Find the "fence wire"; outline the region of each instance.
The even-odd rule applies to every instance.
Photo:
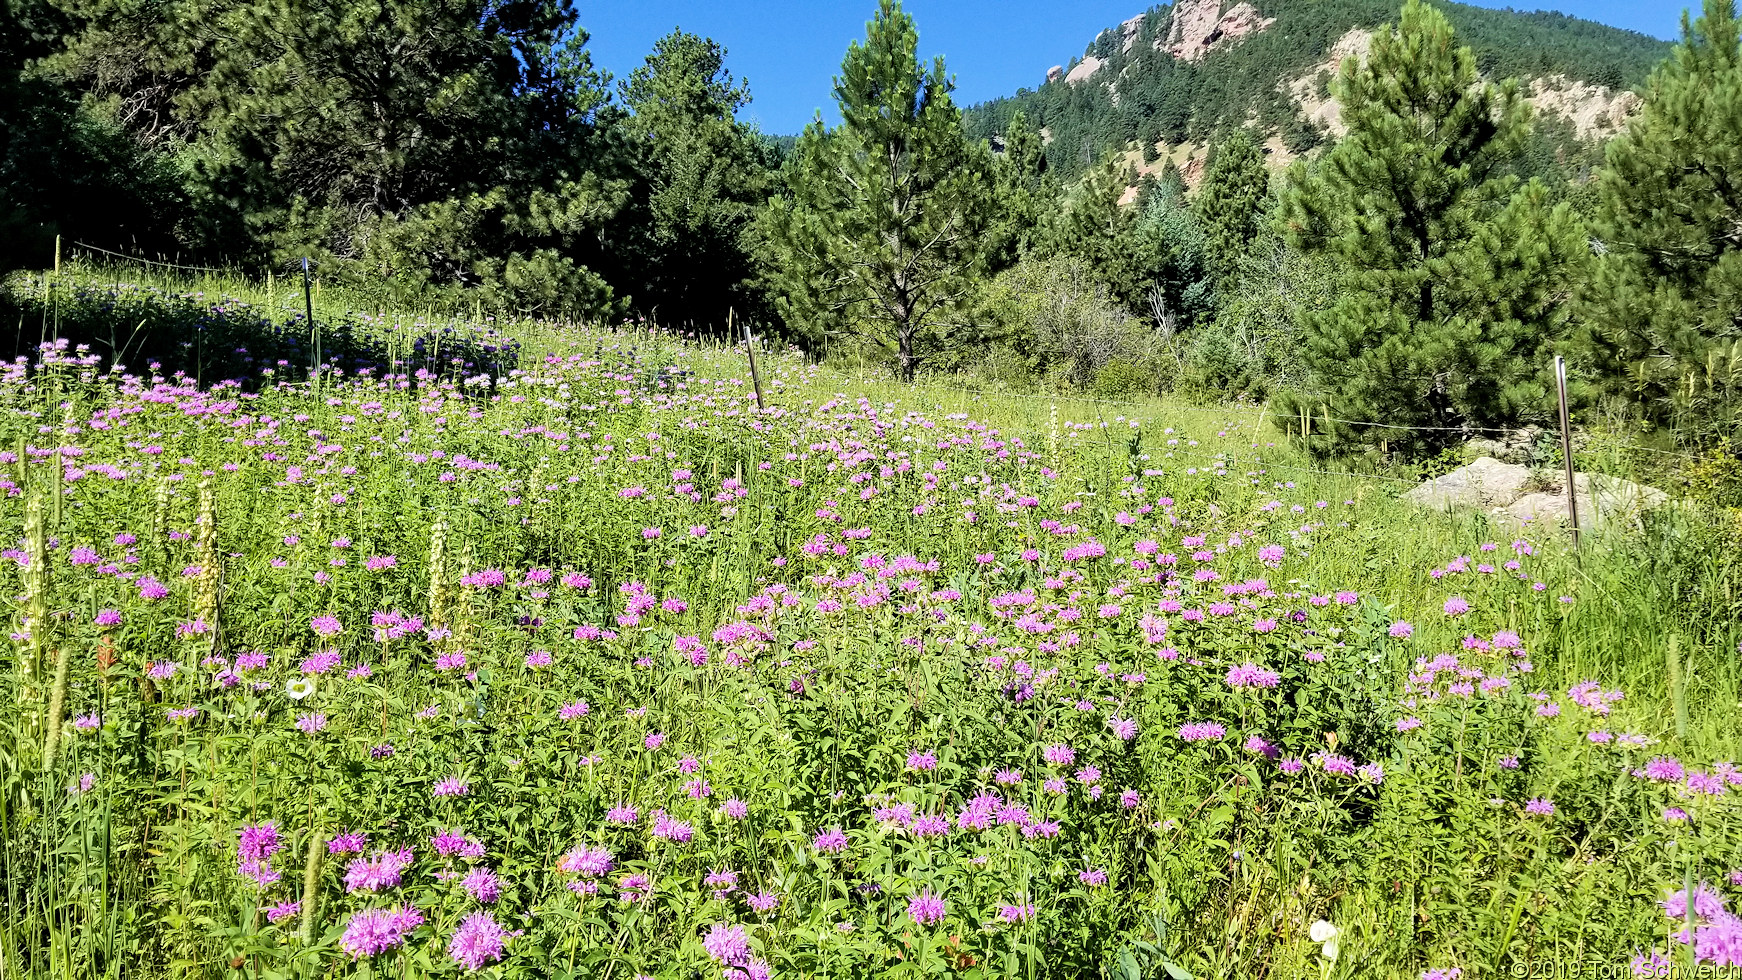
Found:
[[[1061,403],[1133,410],[1165,416],[1170,415],[1213,416],[1242,424],[1250,419],[1260,423],[1267,414],[1274,420],[1292,417],[1269,412],[1267,406],[1243,403],[1212,407],[1184,405],[1160,405],[1153,402],[1103,398],[1065,393],[994,391],[909,382],[903,386],[904,392],[928,392],[975,400],[1002,399],[1050,407]],[[1396,431],[1506,435],[1517,432],[1519,428],[1472,426],[1425,426],[1347,419],[1323,414],[1307,416],[1313,423],[1324,421],[1340,425]],[[1296,465],[1254,458],[1250,464],[1269,470],[1378,482],[1413,485],[1420,481],[1406,478]],[[232,274],[233,270],[181,264],[129,255],[77,241],[69,243],[74,248],[145,266],[216,275]],[[1618,447],[1623,453],[1638,453],[1683,460],[1698,460],[1704,458],[1699,454],[1629,444]],[[1214,462],[1217,458],[1170,446],[1168,453]],[[876,380],[894,382],[895,378],[871,378],[862,373],[851,377],[862,386]],[[300,312],[301,306],[277,304],[275,297],[274,308],[285,311]],[[731,341],[718,345],[721,352],[741,345]],[[1285,430],[1284,441],[1292,441],[1294,434]],[[1224,463],[1239,462],[1229,457]],[[1101,427],[1109,425],[1103,417]]]

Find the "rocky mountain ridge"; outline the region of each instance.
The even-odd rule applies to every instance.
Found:
[[[1040,87],[969,109],[970,128],[977,135],[993,135],[1018,107],[1048,136],[1048,157],[1056,167],[1073,173],[1111,149],[1127,152],[1139,174],[1159,170],[1170,160],[1191,180],[1210,144],[1233,126],[1251,126],[1265,136],[1269,163],[1278,169],[1342,135],[1340,107],[1329,89],[1344,58],[1364,58],[1376,29],[1397,17],[1391,0],[1176,0],[1128,18],[1098,35],[1080,58],[1049,68]],[[1669,48],[1663,41],[1562,15],[1486,9],[1442,2],[1488,78],[1518,78],[1526,98],[1560,143],[1601,143],[1619,132],[1640,103],[1633,90]]]

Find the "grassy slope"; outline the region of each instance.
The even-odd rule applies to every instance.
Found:
[[[354,533],[395,547],[411,578],[401,601],[417,602],[423,588],[417,569],[434,502],[447,509],[482,565],[520,561],[591,562],[622,580],[662,581],[691,599],[698,633],[723,620],[761,584],[750,574],[776,556],[796,559],[810,489],[792,497],[793,533],[735,535],[726,565],[662,568],[649,551],[603,545],[590,528],[621,507],[610,499],[617,481],[658,478],[652,470],[601,473],[497,434],[533,426],[587,427],[629,441],[651,427],[674,435],[683,462],[719,478],[786,444],[832,431],[832,416],[874,406],[886,420],[917,413],[947,433],[1020,439],[1060,476],[1025,478],[1049,514],[1070,501],[1087,505],[1076,517],[1113,548],[1133,536],[1108,520],[1131,481],[1178,496],[1182,511],[1211,535],[1248,527],[1279,541],[1322,500],[1333,517],[1310,550],[1279,573],[1302,591],[1358,590],[1372,616],[1418,624],[1408,652],[1457,651],[1465,634],[1510,629],[1522,634],[1536,666],[1530,688],[1558,692],[1588,678],[1628,693],[1613,725],[1652,737],[1658,751],[1701,761],[1742,757],[1735,718],[1742,701],[1736,655],[1742,628],[1681,641],[1685,687],[1677,699],[1665,657],[1667,637],[1688,631],[1687,615],[1670,596],[1691,583],[1648,574],[1622,537],[1598,541],[1581,558],[1555,535],[1533,535],[1541,551],[1531,570],[1547,591],[1536,595],[1502,575],[1437,582],[1427,573],[1491,540],[1506,557],[1511,536],[1474,516],[1426,515],[1395,500],[1408,476],[1321,474],[1270,427],[1261,408],[1208,409],[1161,400],[1115,405],[1062,398],[996,396],[844,376],[773,352],[763,360],[771,400],[788,414],[758,440],[746,420],[717,420],[686,436],[629,388],[616,408],[578,416],[581,386],[554,403],[552,388],[526,387],[472,408],[471,420],[444,430],[408,411],[419,443],[506,462],[504,481],[536,472],[555,483],[569,473],[587,482],[570,510],[546,510],[521,527],[485,480],[472,485],[482,504],[409,487],[401,463],[365,464],[357,499],[367,511]],[[1591,955],[1615,963],[1648,933],[1670,863],[1657,856],[1663,833],[1601,831],[1609,817],[1580,817],[1584,836],[1570,836],[1473,810],[1416,812],[1406,789],[1395,789],[1362,853],[1335,855],[1337,832],[1321,827],[1316,851],[1291,850],[1289,837],[1241,817],[1223,846],[1248,852],[1247,865],[1213,873],[1216,886],[1196,900],[1186,932],[1161,944],[1197,972],[1317,977],[1316,948],[1301,938],[1307,922],[1324,914],[1343,926],[1347,968],[1369,975],[1407,975],[1452,956],[1472,970],[1528,957]],[[533,372],[546,356],[622,358],[626,365],[675,364],[692,371],[689,388],[741,409],[749,387],[737,350],[677,345],[670,338],[512,323]],[[944,559],[947,573],[969,570],[968,555],[1013,544],[992,520],[968,530],[959,521],[923,519],[847,503],[875,529],[870,548]],[[279,491],[219,483],[226,546],[247,557],[233,588],[271,591],[264,558],[275,551],[296,501]],[[100,540],[115,527],[143,526],[152,507],[147,488],[120,484],[90,499],[95,509],[73,514],[74,540]],[[264,393],[250,411],[307,414],[299,426],[342,432],[360,400],[336,391],[327,405],[288,388]],[[287,641],[323,600],[318,590],[288,585],[289,609],[238,614],[262,644]],[[1422,761],[1422,780],[1448,778],[1445,798],[1471,803],[1492,776],[1442,772]],[[0,427],[6,445],[39,437],[15,410],[27,407],[15,390]],[[211,281],[198,288],[295,308],[288,295],[263,296],[238,283]],[[1569,797],[1588,775],[1574,763],[1541,765]],[[1161,887],[1191,892],[1203,870],[1153,870]],[[1707,847],[1740,858],[1727,819],[1714,818]],[[170,930],[155,956],[203,949],[193,933]],[[1469,622],[1446,616],[1440,605],[1455,590],[1478,604]],[[1540,745],[1572,760],[1590,752],[1574,733]],[[1337,810],[1276,815],[1302,833]],[[206,437],[187,451],[210,462],[234,453]],[[21,500],[0,501],[0,521],[22,525]],[[874,631],[840,633],[842,642],[888,642]],[[1264,509],[1271,499],[1307,508],[1305,516]],[[126,455],[118,441],[91,433],[90,445]],[[1723,555],[1704,555],[1705,574],[1723,576]],[[682,508],[665,516],[668,528],[689,519]],[[1371,871],[1396,868],[1396,888]],[[1126,480],[1143,469],[1164,470],[1160,477]],[[191,490],[175,506],[191,519]],[[83,950],[69,931],[65,956]],[[1678,699],[1689,722],[1677,734]],[[1410,786],[1407,769],[1391,785]],[[343,305],[328,295],[328,315]]]

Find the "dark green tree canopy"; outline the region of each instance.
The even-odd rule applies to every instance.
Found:
[[[916,25],[895,0],[883,0],[864,41],[851,44],[834,88],[843,123],[832,130],[814,121],[799,142],[787,167],[788,197],[776,201],[763,216],[763,228],[772,247],[768,272],[787,320],[817,333],[852,332],[891,354],[902,378],[910,378],[959,320],[983,260],[981,235],[989,198],[986,152],[967,144],[941,57],[927,67],[918,60]]]
[[[1603,251],[1584,299],[1584,345],[1607,389],[1639,398],[1650,419],[1711,433],[1733,434],[1742,422],[1742,55],[1742,29],[1730,0],[1706,0],[1703,16],[1691,26],[1684,15],[1682,44],[1649,81],[1642,111],[1608,149],[1607,166],[1599,180],[1602,204],[1597,234]]]
[[[623,124],[637,179],[630,206],[619,220],[638,230],[633,248],[641,283],[636,305],[666,323],[723,325],[729,309],[736,308],[740,316],[759,311],[748,281],[754,277],[749,232],[755,209],[769,194],[770,152],[764,141],[736,120],[736,113],[751,101],[748,85],[736,82],[725,66],[726,50],[714,41],[677,30],[660,39],[651,55],[619,86],[623,102],[631,114]]]
[[[1331,407],[1333,417],[1427,428],[1413,437],[1424,450],[1454,437],[1458,427],[1502,425],[1544,415],[1550,409],[1541,368],[1547,345],[1563,334],[1566,323],[1565,295],[1583,243],[1567,206],[1550,207],[1542,183],[1519,186],[1500,172],[1522,144],[1529,122],[1515,85],[1479,82],[1473,53],[1458,44],[1447,19],[1421,0],[1406,0],[1397,28],[1376,35],[1367,64],[1345,59],[1337,85],[1349,134],[1312,170],[1298,166],[1281,213],[1281,229],[1290,245],[1313,257],[1329,258],[1344,282],[1335,305],[1307,321],[1305,360],[1312,388],[1298,400]],[[1375,442],[1389,430],[1343,430],[1334,433],[1344,443],[1365,435]]]
[[[1271,204],[1269,187],[1270,175],[1259,146],[1249,130],[1240,129],[1218,146],[1206,170],[1193,204],[1206,239],[1206,246],[1213,269],[1218,277],[1229,277],[1259,237]]]

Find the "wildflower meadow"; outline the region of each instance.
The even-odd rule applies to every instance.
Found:
[[[1004,978],[1485,977],[1560,963],[1653,977],[1742,961],[1738,624],[1711,611],[1735,600],[1736,575],[1702,513],[1673,508],[1653,535],[1617,525],[1574,547],[1562,531],[1407,507],[1410,474],[1323,472],[1255,407],[1023,398],[861,379],[762,348],[759,400],[743,351],[655,330],[359,317],[348,345],[311,376],[307,322],[211,291],[69,286],[43,317],[44,343],[0,374],[0,582],[11,599],[0,677],[0,977]],[[104,308],[173,321],[144,360],[61,337],[57,324],[103,323]]]

